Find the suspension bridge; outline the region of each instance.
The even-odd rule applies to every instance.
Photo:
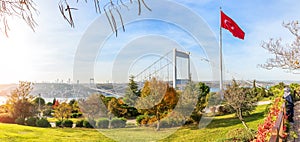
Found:
[[[150,64],[140,71],[135,71],[134,73],[130,72],[129,74],[133,75],[135,80],[138,84],[141,89],[145,82],[154,78],[169,83],[169,85],[177,89],[182,90],[188,82],[192,80],[191,67],[190,52],[182,51],[174,48],[162,55],[157,59],[151,62]],[[114,96],[118,97],[123,96],[126,89],[127,85],[115,85],[113,90],[100,89],[95,86],[93,77],[90,80],[90,84],[89,88],[104,95],[109,96]],[[229,76],[242,78],[236,73],[229,72],[228,70],[224,70]],[[254,81],[242,80],[247,84],[252,85]],[[209,60],[204,58],[200,58],[203,61],[209,62]],[[257,87],[262,87],[263,85],[256,83]]]
[[[133,75],[135,80],[138,84],[140,88],[142,87],[145,81],[150,80],[153,78],[166,82],[168,82],[170,86],[172,86],[177,89],[182,89],[186,83],[192,79],[191,76],[191,71],[190,66],[191,68],[190,57],[190,52],[180,51],[176,49],[174,49],[169,51],[150,64],[150,65],[145,67],[142,71],[137,72]],[[110,90],[100,89],[95,86],[93,77],[90,80],[89,88],[92,90],[100,93],[107,96],[114,96],[119,97],[124,95],[125,88],[127,87],[127,83],[126,85],[116,85],[115,84],[114,89]]]

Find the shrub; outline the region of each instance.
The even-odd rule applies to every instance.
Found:
[[[219,115],[224,115],[228,114],[235,113],[234,109],[229,106],[230,105],[226,105],[224,106],[220,106],[217,108],[218,114]]]
[[[82,113],[72,113],[70,117],[73,118],[78,118],[82,116]]]
[[[91,119],[89,120],[84,120],[83,122],[83,126],[86,128],[93,128],[94,125],[95,127],[96,121]]]
[[[140,115],[136,117],[136,122],[137,122],[137,124],[139,124],[139,125],[142,124],[142,121],[143,121],[143,123],[147,124],[144,122],[149,119],[149,116],[148,115]],[[143,121],[144,120],[144,121]]]
[[[34,117],[30,117],[26,119],[28,120],[24,121],[26,122],[24,123],[28,126],[36,126],[36,122],[38,119]]]
[[[110,121],[106,118],[102,118],[98,120],[97,123],[97,127],[100,128],[104,128],[102,129],[107,128],[108,128],[109,122]]]
[[[160,127],[163,128],[169,128],[170,126],[169,122],[167,121],[169,120],[164,119],[160,121]]]
[[[5,123],[15,123],[15,121],[11,116],[10,114],[6,113],[1,113],[0,116],[0,122]]]
[[[77,118],[78,116],[78,114],[76,113],[72,113],[71,116],[71,118]]]
[[[60,121],[56,121],[55,124],[56,127],[62,127],[62,121],[58,120]]]
[[[76,127],[83,127],[83,124],[84,120],[81,120],[76,122]]]
[[[36,126],[39,127],[50,127],[51,126],[48,120],[44,118],[40,118],[42,119],[36,121]]]
[[[139,115],[140,115],[140,114],[136,108],[134,107],[127,107],[129,106],[126,107],[127,111],[124,116],[124,117],[129,118],[134,118]]]
[[[199,123],[201,119],[202,115],[202,114],[197,113],[193,113],[190,117],[193,122],[195,123]]]
[[[111,127],[114,128],[124,128],[126,126],[126,122],[127,120],[123,118],[113,118],[111,121]]]
[[[243,128],[236,128],[238,129],[234,129],[228,132],[226,138],[227,136],[227,140],[232,141],[251,141],[254,137],[254,132],[253,130],[249,131]]]
[[[62,123],[63,126],[66,127],[70,127],[71,128],[73,124],[73,121],[71,120],[64,120]]]
[[[24,125],[25,123],[25,119],[20,117],[16,119],[15,118],[15,123],[20,125]]]

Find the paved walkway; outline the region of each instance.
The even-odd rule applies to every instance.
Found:
[[[298,134],[298,138],[297,139],[289,138],[289,140],[287,141],[292,142],[300,142],[300,101],[299,101],[295,103],[294,110],[294,122],[295,122],[292,127],[292,130],[296,132]]]

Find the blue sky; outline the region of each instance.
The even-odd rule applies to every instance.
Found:
[[[53,82],[57,79],[66,80],[73,77],[73,67],[75,54],[81,38],[90,25],[100,16],[96,14],[91,0],[88,4],[82,3],[73,6],[80,8],[74,13],[75,17],[75,28],[71,28],[63,19],[59,12],[58,8],[57,1],[47,0],[42,1],[35,1],[40,14],[36,18],[39,25],[34,33],[24,22],[14,17],[9,21],[11,24],[11,31],[8,39],[0,34],[0,63],[1,67],[0,74],[0,83],[15,83],[19,80],[25,80],[41,82],[42,81]],[[270,1],[252,0],[241,1],[237,0],[224,1],[208,0],[197,1],[195,0],[174,0],[193,11],[202,18],[211,29],[217,40],[219,37],[219,10],[220,4],[225,13],[237,22],[246,34],[244,41],[233,37],[228,31],[223,30],[223,52],[225,68],[228,73],[225,74],[225,79],[230,79],[234,77],[238,79],[277,80],[296,80],[299,75],[287,73],[280,69],[267,70],[256,67],[259,64],[263,64],[271,55],[260,47],[261,43],[271,38],[282,38],[284,42],[292,41],[293,37],[281,25],[283,21],[300,20],[300,4],[295,0],[274,0]],[[126,28],[126,33],[120,33],[117,39],[112,35],[107,40],[105,45],[97,57],[94,73],[96,81],[100,82],[113,81],[113,77],[112,68],[116,57],[123,47],[131,41],[144,35],[162,35],[171,39],[181,47],[186,50],[190,50],[194,56],[194,66],[197,73],[198,80],[207,80],[211,79],[211,73],[209,73],[209,65],[204,62],[198,62],[196,55],[198,55],[205,58],[205,51],[201,50],[193,51],[196,47],[197,43],[179,28],[171,24],[164,24],[149,20],[129,24]],[[107,27],[99,27],[99,33],[103,30],[111,30]],[[188,20],[187,23],[193,23],[193,19],[184,19],[187,17],[180,17],[184,20]],[[142,50],[148,47],[144,47],[138,50]],[[148,62],[148,58],[143,62]],[[172,7],[165,6],[167,9]]]

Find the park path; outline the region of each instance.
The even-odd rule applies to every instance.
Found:
[[[294,140],[293,138],[288,138],[290,139],[287,141],[291,142],[300,142],[300,101],[299,101],[295,103],[294,110],[294,122],[295,122],[292,127],[292,130],[296,132],[298,136],[299,137]]]

